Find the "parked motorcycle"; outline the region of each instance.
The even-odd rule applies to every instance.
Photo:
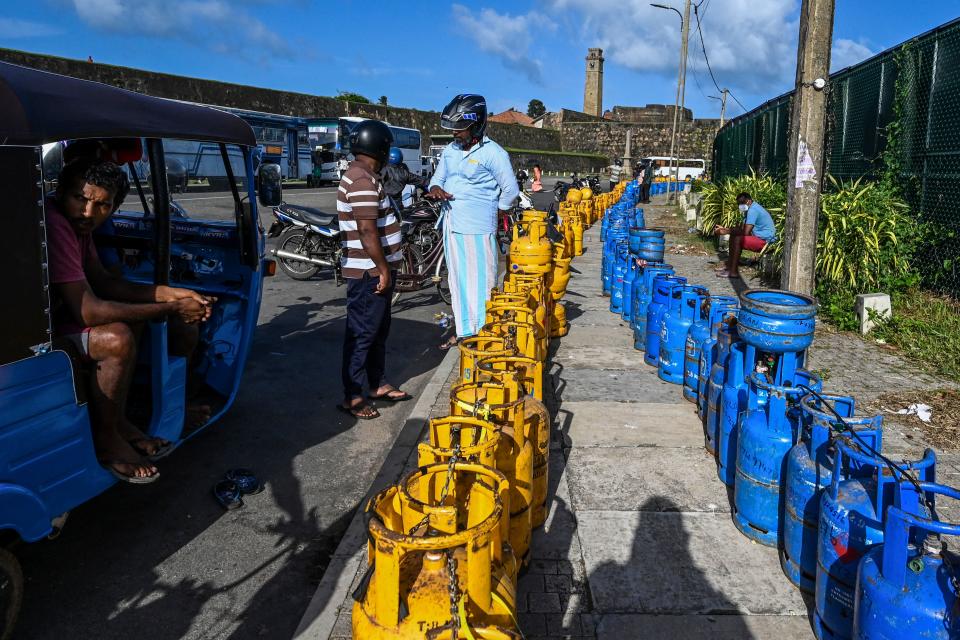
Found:
[[[307,280],[313,277],[324,267],[333,268],[337,285],[342,284],[341,261],[342,250],[337,215],[309,207],[283,203],[272,210],[275,220],[268,232],[268,237],[279,237],[276,248],[272,250],[282,271],[292,278],[298,280]]]

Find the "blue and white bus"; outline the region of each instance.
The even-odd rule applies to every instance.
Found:
[[[306,118],[216,106],[215,108],[238,116],[251,125],[257,142],[257,154],[262,162],[280,165],[283,179],[306,179],[310,174],[313,167],[308,140]],[[164,151],[169,163],[175,163],[183,166],[190,180],[206,180],[213,188],[226,180],[224,166],[218,145],[164,140]],[[243,175],[243,167],[239,156],[230,160],[236,175]]]
[[[308,139],[313,158],[313,169],[314,183],[339,181],[339,171],[342,166],[342,159],[352,159],[349,146],[349,134],[356,125],[367,119],[358,117],[307,118]],[[426,176],[432,168],[423,162],[421,147],[422,136],[420,131],[416,129],[396,126],[386,123],[392,132],[394,139],[393,146],[400,149],[405,163],[411,172]]]

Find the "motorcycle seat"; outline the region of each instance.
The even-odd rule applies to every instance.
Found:
[[[337,214],[329,213],[315,208],[297,205],[285,204],[282,208],[289,213],[298,217],[303,221],[309,224],[324,227],[334,226],[338,219]]]

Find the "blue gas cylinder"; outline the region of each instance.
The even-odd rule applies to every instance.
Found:
[[[782,489],[785,481],[786,458],[800,429],[801,415],[798,400],[811,389],[818,392],[822,381],[815,375],[801,369],[794,372],[792,379],[774,385],[764,373],[754,372],[750,377],[747,408],[741,415],[738,423],[734,501],[734,523],[745,536],[763,545],[777,547],[784,510]]]
[[[629,247],[631,252],[635,254],[639,254],[641,245],[646,242],[653,242],[664,237],[665,231],[661,229],[651,228],[647,228],[640,226],[631,226],[628,231],[629,239]]]
[[[637,254],[639,258],[653,262],[659,262],[663,260],[665,251],[665,239],[662,236],[658,237],[646,237],[641,239]]]
[[[749,385],[748,381],[749,373],[753,370],[756,356],[754,347],[745,343],[739,339],[731,345],[723,375],[723,380],[719,403],[716,449],[718,468],[718,476],[723,483],[730,487],[734,487],[737,450],[737,426],[740,412],[746,408]]]
[[[623,308],[624,278],[629,269],[630,262],[632,262],[631,255],[628,250],[626,241],[621,240],[617,243],[613,268],[611,278],[611,298],[609,308],[611,312],[620,314]]]
[[[684,372],[684,384],[683,393],[684,397],[692,402],[698,402],[700,383],[700,361],[705,349],[709,349],[716,340],[716,333],[723,318],[727,315],[730,308],[736,308],[738,300],[731,296],[715,296],[708,297],[704,302],[700,314],[691,327],[686,340],[685,349]],[[709,372],[709,363],[705,368]]]
[[[880,451],[882,446],[882,416],[855,416],[855,401],[852,397],[811,393],[801,398],[800,409],[803,415],[799,440],[788,453],[784,491],[784,509],[782,541],[780,553],[781,567],[790,581],[804,592],[812,594],[815,589],[817,558],[817,535],[821,494],[823,489],[831,483],[833,461],[833,446],[831,433],[835,430],[839,433],[853,428],[875,450]]]
[[[653,282],[653,296],[651,302],[648,306],[645,339],[645,348],[644,363],[655,367],[659,365],[660,331],[663,316],[671,301],[673,288],[686,285],[686,278],[678,276],[657,276]]]
[[[621,319],[628,322],[632,322],[632,312],[633,292],[640,272],[640,268],[633,254],[628,254],[627,270],[624,275],[622,289]]]
[[[771,289],[749,289],[740,294],[740,312],[738,319],[740,337],[762,351],[772,353],[803,352],[813,341],[817,303],[813,298],[796,292]]]
[[[645,221],[644,210],[642,207],[636,207],[633,209],[632,222],[633,226],[637,227],[642,228],[646,227]]]
[[[935,640],[960,639],[960,613],[958,607],[960,572],[955,561],[948,562],[941,535],[960,536],[960,525],[929,518],[929,510],[922,506],[921,501],[931,501],[936,494],[956,500],[960,499],[960,491],[947,486],[921,482],[919,489],[905,480],[897,488],[893,505],[887,509],[883,543],[868,551],[859,564],[854,602],[853,638],[857,640],[897,640],[919,638]]]
[[[710,294],[703,286],[687,285],[673,290],[671,303],[663,315],[661,326],[658,372],[660,379],[673,384],[683,384],[686,338],[696,318],[701,315],[703,301]]]
[[[656,275],[673,275],[674,271],[671,265],[666,265],[662,263],[656,263],[645,266],[636,280],[634,286],[632,318],[631,324],[634,335],[634,348],[641,351],[645,350],[647,312],[653,296],[653,283]]]
[[[607,239],[604,244],[604,251],[602,265],[602,277],[603,293],[607,295],[611,295],[614,268],[616,264],[619,250],[618,245],[622,240],[618,231],[611,231]]]
[[[708,452],[717,456],[717,443],[719,436],[722,405],[722,392],[731,346],[738,341],[735,318],[723,323],[718,329],[716,343],[713,348],[710,369],[707,373],[705,391],[700,393],[700,400],[698,404],[704,421],[705,437],[705,447]]]
[[[890,468],[877,453],[866,451],[867,447],[856,438],[856,431],[836,438],[831,483],[822,493],[820,507],[814,617],[813,624],[815,635],[821,640],[849,640],[852,636],[856,574],[860,560],[869,549],[883,541],[884,514],[893,501],[895,484],[901,480],[900,472]],[[911,470],[921,481],[932,482],[935,474],[935,454],[928,449],[922,459],[907,463],[898,463],[899,468]]]

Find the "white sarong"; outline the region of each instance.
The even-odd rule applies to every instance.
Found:
[[[456,332],[458,338],[476,335],[484,323],[485,315],[485,303],[489,299],[491,288],[498,286],[497,277],[499,258],[499,250],[495,234],[460,234],[450,230],[451,225],[444,225],[444,245]]]

